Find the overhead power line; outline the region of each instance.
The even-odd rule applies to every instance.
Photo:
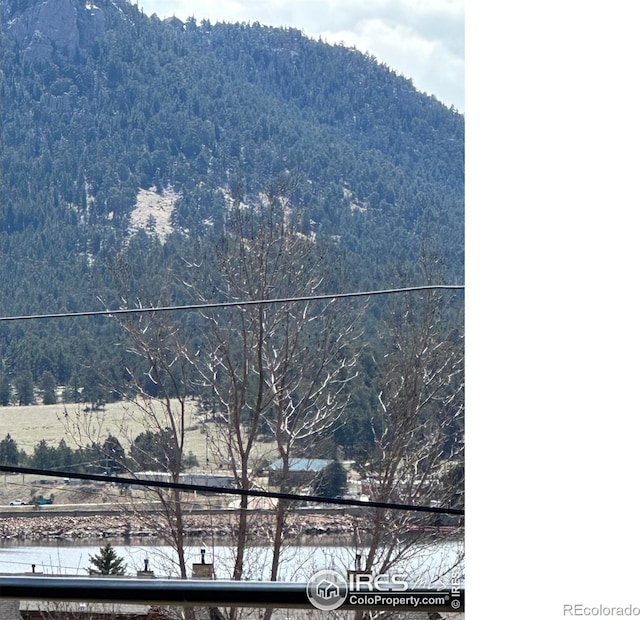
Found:
[[[69,312],[11,316],[0,316],[0,322],[65,318],[104,316],[113,316],[117,315],[175,311],[217,309],[267,304],[277,304],[350,298],[394,294],[432,290],[463,290],[465,285],[453,285],[435,284],[401,288],[316,295],[288,297],[284,298],[221,302],[155,307],[123,308],[112,310]]]
[[[105,475],[54,471],[47,469],[30,468],[5,465],[0,465],[0,471],[51,477],[60,477],[113,483],[123,485],[135,485],[154,488],[176,489],[180,491],[225,494],[232,495],[278,499],[370,508],[382,508],[387,509],[464,516],[464,509],[447,508],[404,504],[388,502],[368,501],[340,498],[330,498],[319,496],[257,490],[237,489],[222,487],[212,487],[201,485],[137,479]]]

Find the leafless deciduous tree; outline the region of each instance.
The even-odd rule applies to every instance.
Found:
[[[449,507],[462,505],[463,469],[464,356],[461,325],[462,321],[460,299],[452,301],[450,292],[427,292],[389,301],[376,364],[381,386],[378,396],[379,419],[372,421],[374,446],[369,463],[365,468],[367,483],[366,493],[376,501]],[[417,517],[417,513],[375,509],[367,520],[368,550],[364,559],[363,570],[385,573],[423,548],[432,532],[445,523],[446,517],[431,515]],[[458,520],[448,522],[457,526]]]
[[[132,360],[136,359],[136,368],[125,368],[130,385],[122,394],[128,402],[127,413],[117,431],[118,435],[130,449],[129,456],[121,455],[117,458],[120,469],[128,472],[130,477],[139,477],[142,469],[166,473],[171,481],[177,483],[185,462],[185,436],[190,420],[189,411],[192,394],[190,354],[177,326],[168,315],[160,313],[142,313],[119,316],[118,320],[125,335],[125,341]],[[128,501],[121,501],[122,510],[157,533],[159,538],[176,551],[179,578],[187,579],[189,575],[185,550],[185,516],[184,505],[179,490],[145,487],[145,500],[141,505]],[[102,435],[99,420],[79,414],[74,417],[67,414],[67,421],[73,435],[79,443],[99,443],[98,437]],[[144,427],[143,440],[138,442],[131,431],[133,418],[137,420],[136,428]],[[148,511],[145,506],[148,501],[155,501],[160,507],[160,511]],[[193,608],[184,608],[185,617],[193,618]]]
[[[145,445],[139,447],[142,453],[138,460],[143,462],[145,455],[164,462],[157,463],[157,470],[167,472],[172,482],[178,482],[185,458],[185,434],[189,423],[188,400],[192,393],[190,382],[191,368],[187,349],[177,327],[165,316],[146,314],[120,321],[128,336],[132,352],[141,357],[148,369],[145,378],[137,377],[133,371],[128,373],[135,388],[135,401],[136,415],[142,416],[149,433],[156,439],[152,456],[144,453]],[[179,490],[149,489],[148,493],[157,499],[162,507],[163,527],[157,528],[169,544],[177,551],[180,578],[187,578],[188,574],[184,548],[184,513]]]
[[[359,318],[343,305],[339,311],[331,302],[277,303],[266,302],[203,315],[206,320],[205,338],[196,364],[202,385],[210,396],[206,404],[220,440],[213,447],[220,461],[229,465],[240,488],[249,490],[254,485],[253,474],[259,457],[255,447],[260,435],[268,435],[273,445],[273,456],[281,459],[280,489],[290,490],[288,476],[291,459],[316,454],[330,431],[337,425],[348,399],[346,387],[355,374]],[[219,274],[218,293],[228,300],[256,301],[314,295],[322,284],[321,272],[322,260],[312,239],[300,234],[286,200],[272,196],[268,201],[252,210],[236,207],[229,215],[226,241],[216,255]],[[245,577],[247,544],[251,536],[249,501],[244,495],[239,501],[236,529],[236,554],[233,579]],[[277,579],[280,555],[283,544],[288,505],[281,500],[277,504],[272,536],[271,579]],[[210,296],[198,291],[203,300]]]

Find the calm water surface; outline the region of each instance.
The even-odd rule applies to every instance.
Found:
[[[36,572],[47,574],[86,575],[90,557],[98,553],[100,545],[61,541],[35,544],[15,541],[0,541],[0,573],[20,573],[31,572],[34,564]],[[352,546],[326,544],[293,546],[284,550],[279,579],[283,581],[306,582],[311,575],[319,570],[332,569],[343,571],[354,566],[355,550]],[[417,545],[412,550],[412,557],[400,562],[396,571],[409,573],[422,583],[448,584],[453,573],[459,580],[463,569],[463,541],[452,541],[428,546]],[[127,575],[133,575],[144,566],[146,560],[158,578],[178,576],[177,556],[174,550],[167,546],[146,540],[139,545],[112,543],[116,551],[127,563]],[[205,562],[213,562],[216,579],[227,579],[231,576],[234,557],[234,548],[228,545],[213,546],[202,541],[193,541],[186,549],[189,566],[201,562],[201,549],[205,548]],[[247,579],[267,579],[270,571],[271,550],[269,546],[249,548],[246,561]]]

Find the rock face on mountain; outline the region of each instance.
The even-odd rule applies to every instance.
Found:
[[[6,25],[6,31],[23,51],[26,60],[49,60],[55,51],[71,57],[88,48],[94,40],[103,36],[105,31],[105,18],[102,10],[88,1],[83,7],[73,0],[48,0],[27,8],[22,12],[18,12],[13,19],[9,19]]]

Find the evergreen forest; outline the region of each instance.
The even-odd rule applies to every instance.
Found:
[[[294,305],[257,304],[254,324],[250,308],[18,320],[14,317],[262,300],[464,282],[464,117],[373,58],[354,49],[312,40],[296,29],[150,17],[128,0],[0,0],[0,318],[0,348],[0,416],[6,405],[81,403],[94,407],[138,393],[196,398],[206,413],[222,406],[221,387],[234,382],[237,356],[254,342],[253,325],[271,327],[269,344],[283,357],[295,335],[297,349],[281,379],[279,397],[295,371],[306,374],[287,395],[291,404],[322,408],[302,392],[323,376],[340,403],[341,424],[313,446],[313,456],[366,458],[388,422],[428,386],[424,416],[449,415],[441,455],[460,455],[464,343],[463,292],[444,290]],[[278,433],[276,400],[261,410],[262,432]],[[268,383],[257,371],[242,386],[252,396]],[[412,368],[422,368],[412,392],[394,400],[408,386]],[[188,360],[182,370],[159,359]],[[325,366],[310,357],[326,352]]]

